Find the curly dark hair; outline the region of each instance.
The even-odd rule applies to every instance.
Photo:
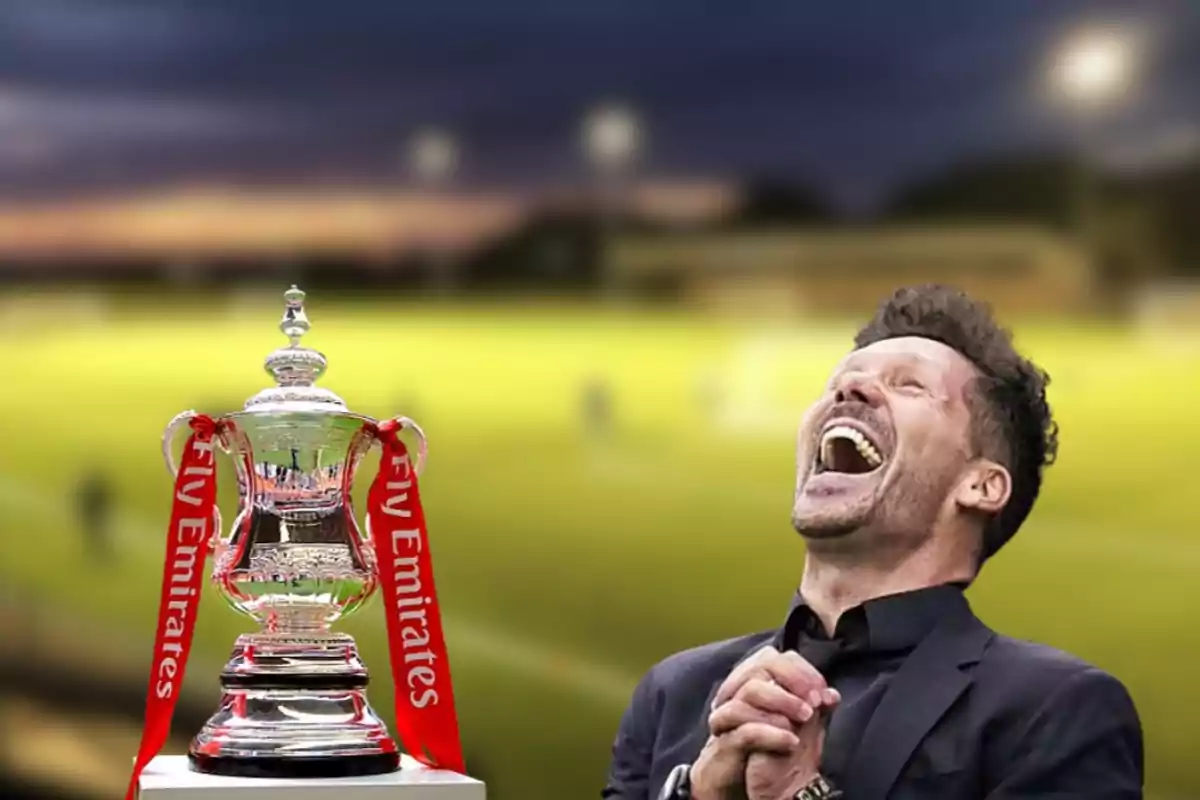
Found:
[[[939,285],[899,288],[879,306],[874,317],[854,336],[856,349],[887,339],[911,335],[931,339],[949,346],[973,362],[979,372],[968,400],[972,416],[971,444],[975,454],[999,462],[1009,470],[1012,480],[1011,496],[1006,506],[989,522],[984,531],[983,561],[992,556],[1012,538],[1029,514],[1040,491],[1044,469],[1056,460],[1058,444],[1058,428],[1046,398],[1049,375],[1014,350],[1011,333],[995,321],[991,308],[955,288]]]

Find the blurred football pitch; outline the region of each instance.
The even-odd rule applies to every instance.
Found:
[[[681,648],[779,624],[796,585],[803,549],[789,525],[795,423],[849,343],[855,322],[790,325],[706,320],[685,315],[538,305],[457,307],[323,302],[310,297],[311,344],[330,358],[325,384],[363,414],[415,416],[430,436],[431,457],[422,485],[448,634],[465,746],[500,798],[585,797],[598,793],[619,716],[634,682],[653,662]],[[1004,632],[1064,647],[1115,673],[1131,687],[1146,727],[1149,786],[1166,796],[1200,796],[1200,774],[1192,764],[1195,665],[1200,658],[1200,518],[1189,464],[1200,450],[1200,349],[1187,342],[1092,324],[1015,322],[1019,343],[1054,375],[1051,398],[1062,427],[1062,450],[1031,521],[970,592],[983,619]],[[92,635],[142,643],[149,661],[171,487],[158,451],[162,428],[180,410],[231,411],[268,382],[261,359],[285,340],[275,327],[281,305],[270,297],[232,313],[199,301],[126,304],[103,319],[59,314],[0,332],[5,387],[0,394],[0,577],[33,606],[50,597]],[[117,558],[109,566],[89,562],[73,507],[76,479],[96,465],[110,474],[117,503]],[[202,606],[189,685],[215,691],[216,673],[236,635],[252,628],[210,592]],[[373,672],[372,701],[391,718],[383,623],[376,603],[341,627],[357,635]],[[590,430],[583,420],[584,387],[599,381],[612,393],[610,429]],[[222,463],[225,520],[232,519],[231,465]],[[360,497],[371,478],[373,455],[357,481]]]

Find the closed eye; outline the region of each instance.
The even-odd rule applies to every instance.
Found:
[[[898,388],[903,390],[921,392],[927,391],[927,387],[922,382],[915,378],[910,376],[900,376],[894,381],[894,385]]]

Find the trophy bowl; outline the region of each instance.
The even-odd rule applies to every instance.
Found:
[[[259,630],[239,636],[220,676],[222,695],[219,708],[190,743],[189,758],[192,768],[200,772],[247,777],[332,777],[386,773],[398,769],[399,751],[386,726],[367,701],[368,672],[350,635],[333,631],[333,625],[365,604],[378,587],[379,569],[373,541],[359,528],[351,497],[356,468],[377,439],[378,422],[350,411],[335,393],[313,385],[326,369],[325,356],[299,344],[310,326],[303,307],[304,293],[294,286],[285,294],[286,308],[280,328],[291,342],[268,356],[264,365],[276,383],[247,400],[244,410],[215,418],[215,444],[233,460],[238,486],[238,512],[228,531],[218,530],[212,539],[212,580],[218,592],[238,611],[256,622]],[[173,474],[177,470],[172,451],[176,434],[198,416],[186,411],[171,421],[163,436],[164,458]],[[416,433],[420,445],[412,470],[419,475],[427,449],[421,428],[405,418],[402,426]]]

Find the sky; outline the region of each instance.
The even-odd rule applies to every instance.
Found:
[[[636,111],[645,131],[638,172],[661,177],[735,179],[762,174],[810,181],[839,205],[871,205],[910,180],[957,160],[998,151],[1065,147],[1081,138],[1134,155],[1169,142],[1200,140],[1200,4],[1192,0],[1117,2],[1066,0],[837,0],[641,1],[400,0],[0,0],[0,195],[79,194],[101,188],[204,181],[294,183],[325,181],[384,183],[407,180],[402,144],[424,126],[452,130],[462,149],[458,183],[495,189],[577,183],[587,176],[578,132],[582,116],[599,102],[620,101]],[[1055,48],[1075,31],[1100,25],[1130,31],[1139,44],[1135,91],[1105,117],[1087,120],[1047,91],[1046,74]]]

